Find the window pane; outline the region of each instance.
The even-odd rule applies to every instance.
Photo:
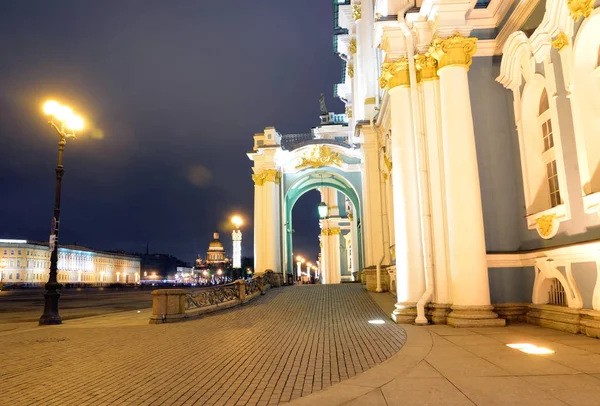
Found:
[[[544,89],[540,99],[539,110],[539,115],[541,115],[541,114],[549,109],[548,95],[547,94],[546,89]]]

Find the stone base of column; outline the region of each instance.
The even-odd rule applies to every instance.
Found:
[[[493,306],[489,305],[485,306],[470,306],[452,305],[452,311],[447,318],[447,324],[456,327],[504,327],[506,322],[504,319],[498,318],[497,314],[493,312]]]
[[[395,308],[392,314],[392,319],[398,324],[413,324],[417,315],[416,303],[396,303]]]
[[[429,307],[428,313],[428,317],[433,324],[447,324],[447,318],[451,311],[451,305],[442,303],[431,303],[427,306]]]

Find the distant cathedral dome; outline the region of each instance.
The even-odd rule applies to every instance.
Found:
[[[208,264],[215,263],[221,263],[225,262],[225,254],[224,247],[222,243],[219,239],[219,233],[215,232],[213,236],[213,240],[210,242],[207,254],[206,261]]]

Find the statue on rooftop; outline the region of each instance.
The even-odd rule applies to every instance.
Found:
[[[321,92],[319,100],[320,104],[321,115],[327,115],[328,113],[325,102],[324,94],[322,93]]]

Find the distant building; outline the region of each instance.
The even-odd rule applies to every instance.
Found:
[[[97,286],[112,283],[124,283],[131,284],[140,282],[140,258],[132,255],[94,250],[84,247],[72,245],[63,245],[58,247],[58,282],[65,284],[80,284]],[[0,244],[0,283],[11,285],[34,284],[43,285],[48,281],[51,253],[47,243],[22,240],[12,240],[1,239]]]
[[[145,254],[141,256],[141,283],[147,283],[169,281],[175,281],[179,268],[189,268],[188,264],[171,255],[163,254]]]

